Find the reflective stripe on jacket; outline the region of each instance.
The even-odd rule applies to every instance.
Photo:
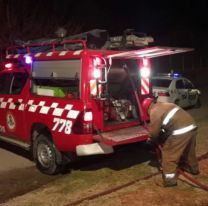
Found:
[[[171,109],[165,117],[162,123],[162,127],[161,128],[165,127],[171,120],[179,109],[181,108],[177,107],[174,107],[176,108]],[[178,135],[186,133],[196,128],[197,126],[193,124],[190,125],[179,129],[177,129],[172,131],[172,135]]]
[[[174,107],[176,108],[171,109],[165,117],[162,123],[162,126],[164,126],[168,124],[171,119],[172,119],[175,114],[180,108],[178,107]]]
[[[172,103],[166,103],[158,102],[156,103],[151,105],[149,109],[150,122],[149,126],[149,130],[150,134],[153,138],[158,136],[161,130],[161,126],[164,126],[166,132],[167,131],[169,132],[166,134],[172,135],[175,130],[174,135],[176,135],[187,130],[180,130],[187,127],[189,128],[187,129],[191,129],[187,126],[194,125],[192,129],[196,128],[194,119],[192,117],[188,112],[179,107]]]

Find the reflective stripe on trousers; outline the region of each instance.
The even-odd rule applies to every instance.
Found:
[[[166,179],[170,179],[175,178],[176,174],[174,173],[170,173],[168,174],[164,174],[164,175]]]

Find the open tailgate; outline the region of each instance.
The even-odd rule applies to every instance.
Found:
[[[149,136],[147,129],[145,129],[142,125],[138,125],[138,126],[129,127],[121,129],[116,129],[111,131],[103,132],[100,133],[93,136],[93,139],[100,142],[110,145],[114,146],[116,145],[127,144],[137,142],[144,140],[146,140]],[[186,48],[166,47],[151,47],[149,48],[141,49],[137,50],[125,51],[115,51],[111,53],[106,54],[107,59],[108,58],[116,58],[114,59],[124,58],[128,59],[130,58],[134,59],[143,58],[151,58],[169,55],[191,51],[194,49],[190,48]]]
[[[147,130],[142,126],[133,126],[135,127],[130,127],[117,130],[116,130],[105,132],[99,133],[101,134],[94,135],[93,139],[100,142],[110,145],[114,146],[116,145],[127,144],[141,141],[146,140],[149,136],[149,134]]]
[[[195,50],[192,48],[186,48],[168,47],[148,47],[150,48],[138,49],[140,50],[122,51],[118,51],[112,54],[108,54],[107,57],[110,58],[142,58],[144,57],[149,58],[162,57],[160,56],[172,55],[174,54],[187,52]]]

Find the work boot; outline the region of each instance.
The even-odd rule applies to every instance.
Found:
[[[197,167],[192,167],[188,165],[184,165],[184,166],[179,167],[184,171],[189,173],[193,175],[199,175],[200,173],[199,168]]]
[[[175,173],[171,173],[167,174],[163,174],[163,183],[164,187],[170,187],[177,186],[177,178]]]

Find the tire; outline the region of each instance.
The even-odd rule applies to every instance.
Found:
[[[177,98],[174,103],[175,104],[179,106],[181,106],[179,104],[179,100]]]
[[[62,156],[60,152],[58,151],[53,143],[46,135],[42,134],[40,134],[40,135],[36,137],[33,143],[33,155],[36,166],[41,172],[45,174],[52,175],[57,174],[59,171],[60,173],[61,166]]]
[[[200,96],[198,96],[197,101],[194,107],[196,108],[200,108],[201,107],[201,103]]]

